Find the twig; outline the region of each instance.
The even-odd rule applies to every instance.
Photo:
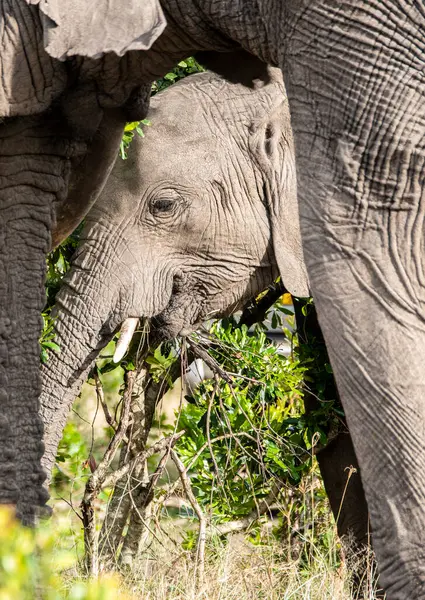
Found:
[[[117,426],[115,419],[111,415],[108,408],[104,395],[103,387],[97,372],[95,372],[93,376],[95,383],[95,389],[97,397],[102,407],[107,424],[115,431]]]
[[[170,444],[168,444],[161,458],[155,471],[149,480],[147,484],[143,484],[134,494],[132,489],[129,490],[128,495],[131,510],[129,524],[129,529],[126,534],[120,555],[120,562],[122,566],[131,567],[132,563],[140,554],[142,547],[146,542],[148,533],[161,545],[166,549],[164,545],[150,525],[152,518],[153,497],[156,485],[165,468],[169,456]],[[147,466],[147,461],[143,460],[138,463]]]
[[[277,498],[284,485],[281,481],[274,484],[272,489],[266,498],[265,498],[244,518],[229,522],[214,526],[214,533],[218,533],[220,535],[227,535],[231,533],[248,529],[262,516],[269,510],[271,505]]]
[[[191,339],[190,338],[189,343],[191,348],[194,355],[203,360],[211,369],[215,373],[228,383],[232,383],[232,378],[220,365],[213,357],[211,357],[207,350],[200,345],[196,342]]]
[[[148,489],[146,491],[146,497],[148,498],[152,491],[154,490],[159,479],[162,475],[169,457],[170,444],[168,445],[155,470],[155,471],[150,478]]]
[[[216,380],[213,392],[210,398],[207,411],[206,430],[207,437],[207,441],[211,458],[213,462],[215,472],[215,476],[219,479],[219,470],[217,462],[214,453],[211,442],[210,421],[211,417],[211,413],[215,397],[220,383],[216,375]]]
[[[263,296],[257,301],[252,302],[246,307],[244,309],[238,324],[238,328],[245,324],[248,328],[256,323],[264,321],[265,318],[268,311],[271,307],[286,291],[285,287],[280,282],[271,285]]]
[[[98,542],[96,528],[95,511],[93,506],[93,502],[103,486],[106,478],[106,473],[114,458],[120,444],[124,437],[129,422],[131,397],[136,373],[131,371],[126,373],[126,389],[123,398],[123,405],[120,422],[115,432],[101,461],[86,483],[83,499],[81,503],[84,531],[85,556],[88,573],[92,576],[97,577],[99,572],[98,547]]]
[[[163,543],[149,525],[144,518],[138,508],[134,501],[132,494],[130,494],[130,501],[134,510],[136,511],[140,520],[143,524],[144,526],[147,530],[158,543],[165,549],[167,549]]]
[[[68,505],[79,520],[83,521],[82,517],[75,508],[72,503],[72,500],[68,500],[62,496],[59,496],[59,499],[66,503]]]
[[[136,558],[139,551],[140,541],[144,535],[145,526],[139,514],[147,514],[149,506],[153,499],[153,490],[161,473],[157,471],[152,478],[147,478],[147,462],[139,459],[137,463],[133,463],[132,470],[120,480],[116,482],[100,532],[99,544],[105,564],[109,567],[115,565],[116,558],[120,547],[119,557],[120,562],[129,564]],[[154,416],[155,407],[169,388],[170,384],[176,380],[181,374],[181,361],[179,357],[168,370],[166,378],[162,381],[154,381],[147,366],[142,360],[145,356],[145,349],[139,351],[142,340],[139,340],[136,378],[131,407],[131,423],[127,432],[128,442],[122,445],[119,464],[119,468],[146,450],[148,436],[151,429]],[[133,504],[138,506],[139,511],[133,510]],[[124,531],[127,525],[128,531]],[[174,432],[178,431],[177,427]]]
[[[241,432],[235,433],[224,434],[211,439],[210,442],[212,444],[218,441],[224,441],[222,440],[232,439],[236,437],[245,437],[255,442],[256,442],[255,438],[246,432]],[[172,496],[180,484],[181,483],[178,478],[166,491],[163,497],[158,499],[156,502],[160,507],[170,496]],[[196,462],[204,451],[208,446],[208,442],[205,442],[200,448],[196,454],[192,458],[186,468],[187,473],[191,469]]]
[[[204,578],[205,564],[206,525],[206,520],[201,508],[192,490],[191,484],[185,467],[175,451],[171,448],[170,452],[170,456],[176,466],[179,473],[182,484],[187,497],[191,505],[199,520],[199,531],[197,551],[197,578],[198,586],[203,583]]]

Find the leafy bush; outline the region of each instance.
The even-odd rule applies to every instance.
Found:
[[[211,332],[217,342],[209,353],[226,372],[233,373],[230,382],[220,378],[203,381],[192,396],[186,397],[189,402],[180,415],[179,428],[185,429],[186,433],[176,446],[186,463],[191,465],[191,481],[200,501],[208,504],[219,518],[235,518],[248,514],[260,500],[269,494],[274,483],[278,481],[296,484],[311,469],[311,440],[306,429],[301,391],[304,369],[296,358],[280,355],[263,332],[251,336],[245,326],[239,329],[219,322],[213,325]]]
[[[177,81],[184,78],[189,75],[199,72],[203,72],[205,69],[196,61],[194,57],[191,57],[179,62],[177,66],[163,77],[154,82],[152,88],[152,96],[165,89]]]
[[[12,509],[2,506],[0,510],[0,600],[33,600],[38,597],[47,600],[114,600],[118,598],[124,599],[130,597],[119,591],[119,580],[115,577],[102,578],[98,581],[72,580],[68,581],[63,572],[74,564],[75,560],[73,553],[61,550],[57,544],[57,533],[49,523],[34,530],[23,527],[14,517]]]

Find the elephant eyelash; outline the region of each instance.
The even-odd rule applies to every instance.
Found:
[[[161,198],[155,200],[151,202],[150,208],[150,212],[154,215],[161,214],[168,214],[174,211],[176,207],[177,201],[176,199],[166,198]]]
[[[188,204],[186,199],[180,196],[172,197],[167,196],[165,197],[159,197],[152,199],[149,205],[149,211],[152,216],[159,219],[166,219],[172,217],[174,218],[178,213],[182,212],[187,205]]]

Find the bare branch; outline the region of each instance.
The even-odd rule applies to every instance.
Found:
[[[131,471],[137,462],[146,460],[155,454],[159,453],[166,448],[174,446],[178,439],[184,435],[185,431],[183,430],[171,436],[162,438],[153,444],[151,447],[135,456],[132,460],[124,465],[119,469],[112,473],[103,480],[101,487],[102,488],[113,486],[120,478],[124,476],[130,471]]]
[[[97,398],[101,405],[104,413],[105,419],[108,425],[115,431],[117,426],[115,419],[111,415],[104,397],[103,386],[100,380],[99,376],[96,371],[93,376],[95,383],[95,387]]]
[[[240,432],[238,433],[234,433],[224,434],[211,439],[210,442],[212,444],[219,441],[241,437],[245,437],[255,442],[257,440],[247,432]],[[167,489],[164,496],[156,501],[158,505],[162,505],[166,500],[172,496],[180,484],[182,482],[178,479]],[[205,442],[198,451],[192,458],[186,468],[187,473],[193,466],[208,446],[208,442]]]
[[[102,558],[107,568],[115,566],[119,548],[119,562],[128,566],[137,557],[141,543],[146,537],[146,524],[149,520],[150,508],[149,506],[153,499],[154,489],[160,476],[161,464],[153,476],[149,478],[146,461],[139,459],[127,474],[116,482],[101,529],[99,544],[102,554]],[[181,356],[168,368],[167,377],[160,381],[154,380],[144,360],[149,350],[145,340],[134,338],[130,353],[137,351],[137,373],[131,405],[131,423],[127,431],[128,440],[121,448],[119,468],[145,451],[154,416],[155,408],[171,385],[181,374]],[[129,529],[124,533],[126,525]]]
[[[204,577],[205,563],[206,524],[206,518],[193,492],[186,468],[174,450],[170,448],[170,456],[176,466],[179,473],[183,488],[190,503],[199,520],[199,531],[197,551],[197,576],[198,584],[203,582]]]
[[[196,342],[191,339],[190,338],[189,343],[191,348],[194,355],[203,360],[211,369],[215,373],[224,380],[229,383],[233,382],[232,381],[232,376],[224,370],[216,360],[212,357],[210,355],[206,349]]]
[[[213,462],[216,477],[219,478],[219,470],[212,446],[211,440],[210,425],[211,413],[215,397],[217,393],[219,385],[219,381],[220,380],[216,379],[214,389],[209,401],[207,413],[206,427],[207,441],[211,458]]]
[[[255,300],[247,305],[244,309],[238,324],[238,328],[245,324],[248,328],[256,323],[264,321],[267,312],[271,307],[286,291],[285,287],[280,282],[271,285],[263,296],[257,301]]]
[[[93,505],[94,500],[100,491],[106,478],[106,474],[125,435],[126,430],[128,426],[130,414],[130,405],[135,376],[135,372],[127,372],[126,377],[126,389],[123,398],[123,404],[120,422],[115,433],[110,442],[103,458],[86,483],[84,495],[81,504],[81,508],[83,520],[84,530],[85,556],[87,568],[90,575],[97,576],[99,572],[98,547],[98,542],[96,529],[95,512]]]
[[[250,528],[260,517],[264,515],[270,510],[271,506],[278,498],[280,492],[284,486],[283,482],[277,482],[273,485],[272,489],[266,498],[265,498],[244,518],[214,526],[213,532],[223,536],[237,531],[244,531]]]

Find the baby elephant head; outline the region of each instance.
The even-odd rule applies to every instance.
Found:
[[[61,354],[51,358],[46,369],[42,406],[47,422],[52,406],[67,413],[64,395],[74,398],[76,386],[98,351],[127,318],[126,333],[139,317],[152,317],[163,338],[187,334],[209,317],[231,313],[249,298],[261,291],[280,274],[287,288],[301,295],[307,294],[299,235],[293,152],[289,113],[280,71],[270,68],[268,82],[257,80],[251,88],[228,82],[208,72],[189,77],[153,98],[150,116],[152,126],[146,129],[144,139],[137,136],[130,147],[128,161],[118,160],[101,196],[87,218],[80,245],[73,259],[72,267],[57,298],[57,341],[63,350]]]

